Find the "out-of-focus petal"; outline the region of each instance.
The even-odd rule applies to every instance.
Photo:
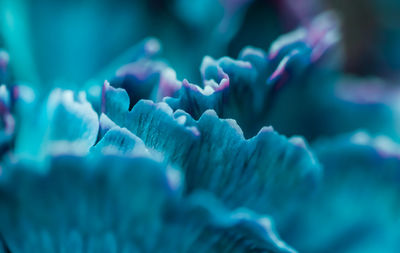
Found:
[[[0,231],[7,246],[13,252],[87,252],[136,252],[170,252],[260,252],[291,253],[296,252],[278,238],[270,219],[244,209],[239,209],[232,212],[225,209],[222,204],[211,195],[199,192],[187,197],[181,197],[178,191],[171,188],[167,170],[163,165],[148,158],[127,158],[109,156],[84,158],[71,156],[54,157],[47,169],[36,170],[27,164],[15,164],[0,180]]]
[[[58,152],[56,148],[60,148],[59,152],[63,152],[63,149],[80,149],[74,151],[86,153],[93,144],[94,144],[97,138],[99,126],[98,114],[92,109],[91,104],[87,101],[84,93],[75,94],[71,91],[64,91],[57,89],[52,92],[49,96],[46,106],[48,124],[48,128],[45,134],[45,139],[49,141],[49,145],[48,149],[54,149],[50,152]],[[69,143],[70,147],[67,146],[63,143]]]
[[[388,252],[396,252],[400,250],[398,240],[400,233],[398,228],[400,215],[399,216],[400,158],[400,145],[393,142],[390,138],[383,136],[372,137],[362,130],[353,134],[348,134],[329,139],[318,141],[314,146],[314,150],[324,167],[324,177],[320,190],[313,201],[307,203],[303,210],[299,210],[297,218],[283,235],[285,239],[294,245],[299,251],[316,252],[375,252],[379,251]]]
[[[20,117],[20,127],[16,141],[15,152],[18,157],[40,161],[47,153],[67,153],[86,154],[89,150],[96,142],[99,130],[99,121],[97,113],[94,111],[91,105],[86,99],[86,95],[82,92],[78,93],[68,90],[55,89],[50,94],[46,100],[42,103],[38,101],[30,106],[25,106],[24,117]]]

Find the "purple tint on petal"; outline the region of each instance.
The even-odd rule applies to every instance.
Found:
[[[117,70],[116,75],[118,77],[123,77],[129,75],[133,76],[138,79],[138,80],[143,81],[153,72],[149,70],[148,65],[149,64],[142,61],[138,61],[138,62],[131,63],[123,66]]]
[[[346,80],[342,80],[336,87],[336,95],[337,97],[346,101],[359,103],[360,104],[369,104],[396,103],[400,94],[400,89],[395,87],[389,87],[389,85],[383,81],[378,79],[363,79],[362,82],[356,82],[351,79]]]
[[[277,40],[272,43],[269,52],[268,57],[271,61],[272,60],[276,57],[277,57],[282,48],[286,47],[297,42],[305,41],[305,40],[307,36],[307,32],[304,28],[300,28],[296,30],[287,34],[280,36]]]
[[[276,69],[269,78],[267,82],[270,83],[274,82],[276,79],[284,74],[286,66],[290,58],[289,56],[285,56],[282,61],[281,61]]]
[[[222,81],[224,79],[229,79],[228,75],[226,74],[216,60],[208,56],[205,56],[201,64],[200,69],[201,75],[203,79],[203,81],[212,79],[216,79],[215,81],[218,83]],[[209,76],[215,73],[211,72],[212,70],[216,70],[216,74],[216,76],[211,76],[213,77]]]
[[[241,53],[241,57],[239,58],[243,59],[250,55],[253,56],[258,56],[260,58],[266,58],[264,51],[257,49],[256,49],[252,47],[245,47]]]
[[[3,118],[5,126],[5,131],[7,134],[11,134],[14,133],[15,127],[15,121],[13,116],[9,113],[8,113],[4,115]]]
[[[7,113],[9,112],[7,111],[9,111],[7,106],[1,101],[0,102],[0,114],[3,115]]]
[[[290,33],[283,35],[276,40],[271,46],[269,52],[269,58],[270,60],[274,59],[278,55],[282,48],[286,47],[290,45],[298,42],[303,43],[309,46],[312,50],[312,55],[311,57],[312,61],[318,60],[328,49],[337,44],[340,39],[339,22],[334,12],[326,12],[316,17],[306,28],[300,28]]]
[[[283,78],[281,77],[285,74],[288,63],[293,57],[295,57],[300,54],[300,51],[298,50],[292,50],[292,52],[288,55],[283,58],[276,69],[269,78],[268,77],[267,83],[272,83],[276,81],[278,79]],[[279,89],[278,85],[277,88],[278,89]]]
[[[227,77],[221,80],[219,85],[217,85],[219,86],[215,88],[215,91],[222,91],[226,89],[228,89],[229,85],[229,78],[227,75]]]
[[[337,16],[332,12],[327,12],[320,15],[313,21],[308,29],[308,32],[306,42],[313,48],[312,57],[311,56],[312,61],[316,61],[322,56],[325,51],[334,45],[340,40],[339,27],[339,22]]]
[[[360,131],[356,133],[351,137],[351,142],[358,145],[363,145],[373,147],[382,158],[400,158],[400,144],[394,142],[393,140],[386,136],[380,136],[372,137],[367,133],[363,131]]]
[[[161,73],[158,94],[158,100],[160,100],[165,97],[172,97],[180,88],[182,84],[177,80],[175,71],[174,70],[170,68],[165,68]]]
[[[20,88],[17,86],[13,86],[12,89],[12,97],[13,101],[14,101],[19,98],[20,94]]]
[[[10,105],[10,94],[6,86],[5,85],[1,85],[0,88],[0,114],[3,115],[7,113],[9,113],[10,109],[9,107]]]
[[[182,86],[189,89],[197,92],[198,90],[194,84],[190,84],[187,79],[184,79],[182,82]]]

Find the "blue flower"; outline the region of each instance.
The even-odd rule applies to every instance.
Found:
[[[179,61],[187,49],[176,53],[176,59],[184,68],[169,63],[163,54],[160,41],[154,38],[145,39],[76,90],[55,88],[45,92],[32,89],[15,81],[8,71],[8,54],[0,50],[0,252],[267,252],[399,252],[398,204],[400,148],[398,133],[398,89],[390,88],[380,79],[352,77],[341,71],[341,40],[338,17],[331,11],[318,16],[305,26],[280,36],[265,50],[250,46],[244,48],[236,58],[205,56],[200,66],[200,83],[190,76],[182,80],[180,75],[195,71],[192,61]],[[171,7],[178,19],[199,33],[199,39],[191,55],[203,54],[200,49],[211,47],[221,53],[238,31],[240,21],[251,1],[221,1],[216,5],[210,1],[194,1],[192,6],[183,1],[176,0]],[[88,70],[91,66],[86,66],[78,71]],[[174,38],[175,30],[167,34]]]

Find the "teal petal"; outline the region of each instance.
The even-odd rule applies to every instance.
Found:
[[[1,48],[0,49],[0,84],[5,84],[9,82],[10,78],[10,74],[8,70],[10,57],[9,56],[8,52]]]
[[[296,252],[280,240],[269,217],[261,216],[242,208],[232,212],[227,210],[218,200],[208,193],[199,192],[187,197],[182,197],[179,192],[172,188],[168,176],[168,168],[149,158],[134,158],[92,155],[86,158],[70,156],[61,156],[52,158],[48,168],[39,170],[31,168],[31,164],[16,164],[3,175],[0,182],[0,232],[11,252],[124,252],[260,252],[293,253]]]
[[[308,134],[307,129],[300,128],[300,132],[295,126],[300,125],[296,121],[309,123],[307,111],[298,113],[297,107],[293,108],[287,103],[304,103],[304,100],[309,100],[308,90],[312,84],[324,81],[324,85],[332,83],[332,67],[323,63],[323,57],[336,48],[339,39],[338,27],[333,14],[325,13],[320,16],[306,28],[301,28],[280,37],[272,44],[268,53],[260,49],[249,47],[244,48],[237,59],[226,57],[215,60],[206,56],[201,66],[202,81],[200,85],[191,84],[184,79],[177,98],[166,98],[165,101],[175,110],[180,109],[186,111],[197,120],[207,109],[214,109],[220,118],[234,118],[242,128],[246,137],[255,135],[260,128],[265,125],[274,125],[278,130],[282,129],[285,134]],[[284,121],[288,116],[289,122]],[[300,116],[302,120],[297,120]]]
[[[70,91],[54,90],[50,95],[47,104],[47,113],[50,125],[49,132],[49,139],[53,141],[79,141],[81,146],[85,148],[92,146],[96,140],[99,126],[97,113],[92,108],[89,102],[87,101],[84,93],[79,93],[75,99],[74,96],[74,92]]]
[[[24,117],[20,117],[20,129],[17,137],[15,151],[19,156],[29,159],[36,160],[41,160],[47,153],[67,153],[71,152],[83,154],[87,153],[96,142],[99,130],[99,121],[97,113],[94,111],[91,105],[86,99],[85,93],[81,92],[77,94],[70,90],[55,89],[50,94],[45,102],[41,103],[37,101],[29,106],[25,105],[23,107]]]
[[[12,100],[12,96],[8,88],[4,84],[0,86],[0,156],[7,152],[12,144],[13,139],[15,134],[15,117],[12,113],[12,109],[11,105],[13,101]]]
[[[150,156],[149,152],[141,139],[140,139],[125,128],[121,128],[116,126],[106,132],[101,140],[93,147],[91,149],[92,152],[100,152],[103,154],[113,154],[130,155],[128,154],[135,155],[139,155]]]
[[[106,115],[102,113],[100,116],[99,123],[99,134],[98,138],[103,138],[103,137],[106,133],[108,131],[113,128],[117,126],[113,121],[109,119]]]
[[[271,212],[284,219],[286,207],[307,195],[317,185],[321,170],[319,164],[308,149],[303,139],[297,137],[289,139],[276,133],[272,128],[264,128],[254,137],[250,139],[245,139],[241,130],[234,120],[220,120],[214,111],[208,109],[197,122],[188,114],[182,111],[173,112],[167,104],[141,100],[128,112],[129,103],[123,98],[124,91],[105,85],[105,92],[106,104],[104,113],[118,125],[126,128],[143,140],[146,146],[159,152],[172,164],[182,168],[186,181],[186,192],[190,193],[200,188],[212,192],[218,197],[230,208],[245,206],[260,212]]]
[[[83,241],[84,252],[89,252],[89,243],[91,236],[105,235],[109,230],[123,242],[141,238],[141,241],[133,241],[145,248],[154,244],[156,239],[146,235],[156,235],[160,230],[163,207],[173,195],[162,165],[150,159],[142,158],[123,159],[116,157],[101,157],[83,158],[67,156],[53,158],[50,166],[39,171],[28,165],[18,164],[12,168],[2,177],[1,186],[1,232],[9,243],[12,252],[18,252],[26,243],[31,244],[33,250],[42,243],[36,240],[31,242],[23,240],[29,235],[41,230],[47,231],[51,235],[54,246],[58,249],[59,240],[76,230]],[[75,242],[76,247],[81,247],[79,242]],[[26,227],[32,231],[23,229]]]
[[[299,229],[294,231],[290,229],[282,235],[302,252],[396,252],[400,250],[398,240],[400,233],[398,228],[400,217],[399,213],[400,161],[400,146],[385,136],[379,136],[373,137],[365,132],[360,131],[353,134],[348,134],[319,141],[314,146],[315,152],[324,167],[324,178],[320,189],[311,202],[307,202],[303,210],[299,211],[297,219],[292,226]]]
[[[93,105],[97,112],[101,110],[100,106],[102,102],[101,99],[101,85],[104,80],[109,80],[111,86],[125,89],[129,95],[131,108],[139,99],[150,99],[154,101],[160,101],[167,96],[174,96],[177,90],[180,88],[181,84],[177,79],[175,70],[170,67],[166,60],[161,57],[162,45],[156,38],[147,38],[133,47],[123,56],[118,59],[108,67],[100,74],[95,77],[86,84],[85,89],[89,95],[89,100]]]

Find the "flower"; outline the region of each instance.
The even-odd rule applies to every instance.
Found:
[[[170,64],[162,54],[160,41],[154,38],[145,39],[103,72],[89,80],[78,90],[56,88],[44,93],[16,83],[8,71],[9,55],[0,50],[0,239],[0,252],[283,252],[399,252],[398,199],[400,146],[398,136],[398,89],[388,89],[386,83],[380,79],[352,77],[341,71],[339,23],[338,18],[332,11],[318,16],[310,23],[278,38],[267,51],[249,46],[244,48],[237,58],[205,56],[200,67],[201,81],[198,86],[180,78],[180,68]],[[207,46],[213,45],[218,52],[237,33],[237,28],[226,24],[238,21],[251,1],[220,1],[221,9],[212,9],[214,17],[204,21],[205,9],[193,8],[199,12],[181,14],[179,18],[205,33],[210,29],[229,36],[220,40],[210,37]],[[173,11],[191,6],[176,0]],[[193,71],[193,64],[181,63]],[[218,28],[211,24],[220,19]],[[213,3],[203,2],[206,7]]]

